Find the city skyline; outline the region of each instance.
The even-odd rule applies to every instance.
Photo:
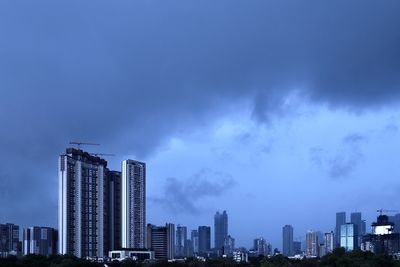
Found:
[[[194,2],[190,1],[63,1],[40,0],[36,1],[0,1],[0,91],[0,200],[2,204],[0,223],[12,222],[23,228],[34,226],[47,226],[64,231],[58,224],[58,185],[57,158],[71,141],[97,143],[101,146],[81,146],[85,151],[106,155],[109,170],[120,170],[122,159],[133,159],[146,163],[146,222],[162,227],[167,222],[185,225],[189,231],[202,226],[211,226],[211,246],[215,246],[213,214],[218,210],[229,212],[229,235],[235,239],[235,246],[251,247],[255,238],[263,238],[275,248],[282,249],[282,226],[291,224],[294,229],[294,240],[305,239],[305,233],[310,229],[323,234],[335,230],[335,212],[361,212],[367,228],[375,221],[378,209],[396,210],[400,187],[397,157],[400,146],[400,76],[399,1],[346,0],[301,2],[292,0],[250,1],[231,0]],[[117,212],[108,220],[118,222]]]

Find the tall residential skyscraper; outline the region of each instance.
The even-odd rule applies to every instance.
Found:
[[[19,233],[19,226],[11,223],[6,223],[8,224],[0,224],[0,257],[6,257],[11,254],[15,254],[14,255],[18,253]]]
[[[283,246],[282,252],[284,256],[292,256],[294,255],[293,244],[293,227],[290,225],[285,225],[282,230]]]
[[[214,216],[215,234],[215,248],[219,254],[221,254],[224,244],[225,239],[228,235],[228,216],[225,209],[221,215],[218,210]]]
[[[178,257],[185,257],[186,255],[185,251],[186,251],[187,230],[187,227],[184,226],[178,225],[176,229],[176,247],[175,256]]]
[[[122,182],[121,180],[122,188],[121,193],[122,199],[121,203],[122,215],[122,248],[144,248],[146,244],[146,185],[146,167],[145,163],[133,160],[124,160],[122,163]]]
[[[78,149],[68,148],[65,154],[60,155],[59,160],[59,244],[58,249],[60,254],[72,254],[78,257],[102,257],[108,253],[110,240],[109,235],[108,197],[109,189],[107,175],[108,171],[107,164],[105,160]]]
[[[191,233],[191,244],[193,251],[194,254],[198,254],[199,252],[199,234],[198,230],[192,230]]]
[[[346,213],[344,212],[337,212],[336,215],[336,220],[335,233],[336,241],[335,247],[339,247],[340,245],[340,229],[341,225],[346,224]]]
[[[198,227],[199,241],[199,252],[200,254],[204,254],[209,252],[211,248],[211,228],[208,226],[200,226]]]
[[[318,256],[318,240],[316,232],[309,230],[306,234],[306,256],[312,256],[310,257],[316,256],[314,257]]]
[[[175,241],[175,228],[174,224],[168,223],[163,227],[148,224],[147,229],[147,248],[153,250],[155,254],[155,258],[158,259],[169,260],[174,259]]]
[[[57,253],[56,249],[57,247],[57,230],[47,227],[30,227],[23,230],[23,255],[33,254],[37,254],[49,256]]]
[[[335,246],[335,241],[334,232],[332,231],[328,233],[325,233],[324,241],[326,252],[326,253],[330,253],[334,250]]]

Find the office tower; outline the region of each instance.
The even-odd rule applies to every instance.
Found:
[[[211,228],[208,226],[200,226],[198,227],[199,243],[199,254],[205,254],[209,252],[211,248]]]
[[[107,211],[110,219],[109,220],[109,250],[116,250],[121,248],[121,172],[115,171],[109,171],[108,174],[109,192],[108,197],[109,195],[108,207]]]
[[[335,239],[334,232],[332,231],[328,233],[325,233],[324,241],[326,252],[326,253],[330,253],[334,250],[335,246]]]
[[[340,245],[340,229],[341,225],[346,224],[346,213],[344,212],[337,212],[336,215],[336,222],[335,231],[336,241],[335,247],[339,247]]]
[[[358,248],[358,243],[357,245],[358,239],[358,229],[356,225],[351,223],[348,223],[341,225],[340,236],[340,247],[344,247],[346,251],[351,251]]]
[[[122,213],[122,248],[144,248],[146,243],[145,239],[146,237],[146,167],[145,163],[133,160],[124,160],[122,163],[122,182],[121,180],[122,188],[121,195],[122,199],[121,203]]]
[[[155,254],[155,259],[169,260],[174,259],[175,239],[175,229],[174,224],[168,223],[163,227],[148,224],[147,229],[147,248],[152,250]]]
[[[19,251],[18,252],[19,234],[19,226],[11,223],[6,223],[8,224],[0,224],[0,257],[6,257],[9,255],[16,255]]]
[[[198,230],[192,230],[191,233],[191,245],[193,252],[193,254],[198,254],[199,252],[199,234]]]
[[[185,257],[186,255],[185,251],[186,249],[187,231],[187,227],[184,226],[178,225],[176,229],[176,244],[175,257]]]
[[[302,253],[301,245],[301,241],[294,241],[293,243],[294,255],[298,255]]]
[[[47,227],[30,227],[23,230],[23,255],[33,254],[37,254],[49,256],[57,253],[57,234],[58,236],[57,230]]]
[[[306,256],[311,257],[316,257],[318,252],[318,244],[317,235],[315,231],[309,230],[306,234]]]
[[[357,244],[360,245],[362,240],[362,236],[366,234],[364,233],[363,232],[363,222],[361,216],[362,218],[361,212],[354,212],[350,214],[351,220],[350,222],[354,224],[356,226],[358,235],[358,239]]]
[[[105,160],[78,149],[68,148],[65,154],[60,155],[59,160],[59,243],[58,250],[60,254],[70,254],[80,257],[102,257],[108,253],[110,240],[109,235],[109,231],[108,198],[109,188],[107,176],[108,171],[107,164]]]
[[[294,255],[293,244],[293,227],[290,225],[285,225],[282,230],[283,242],[283,247],[282,252],[284,256],[292,256]]]
[[[228,234],[228,216],[225,210],[221,215],[218,210],[214,216],[215,232],[215,248],[218,254],[220,255],[224,244],[224,241]]]

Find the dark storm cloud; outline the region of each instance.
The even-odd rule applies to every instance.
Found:
[[[164,188],[163,196],[150,199],[153,201],[153,202],[164,207],[173,212],[194,214],[200,212],[201,209],[198,202],[207,198],[218,197],[220,196],[232,188],[237,183],[230,174],[218,172],[207,169],[203,169],[188,179],[183,180],[179,180],[173,177],[167,178]]]
[[[342,140],[342,144],[338,146],[337,151],[333,152],[327,150],[319,147],[315,147],[310,149],[310,156],[311,162],[321,169],[327,172],[328,175],[333,179],[337,179],[349,177],[358,165],[363,161],[364,157],[362,150],[362,143],[367,141],[367,137],[357,133],[346,135]]]
[[[55,202],[56,196],[56,158],[70,139],[103,143],[102,151],[123,154],[133,153],[142,158],[152,152],[169,136],[175,132],[205,125],[209,119],[224,112],[224,104],[252,100],[254,104],[254,117],[260,121],[269,121],[272,115],[286,112],[284,99],[294,91],[300,92],[305,98],[335,106],[355,109],[398,103],[400,78],[400,30],[399,1],[286,1],[231,1],[224,1],[32,1],[1,1],[0,6],[0,141],[1,183],[9,184],[3,212],[7,214],[24,206],[27,201]],[[10,219],[22,220],[23,216],[16,215]],[[39,216],[49,211],[37,211]]]

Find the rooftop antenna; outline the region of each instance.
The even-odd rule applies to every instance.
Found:
[[[98,146],[101,144],[93,143],[84,142],[76,141],[70,141],[72,142],[68,142],[70,143],[68,144],[77,145],[77,148],[80,149],[81,147],[81,145],[89,145]]]

